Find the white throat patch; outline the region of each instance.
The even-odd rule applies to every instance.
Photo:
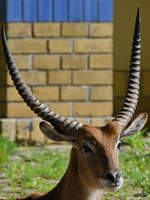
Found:
[[[91,190],[89,191],[89,195],[87,199],[88,200],[99,200],[99,197],[98,199],[100,192],[99,190]]]

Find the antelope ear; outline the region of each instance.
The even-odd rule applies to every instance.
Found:
[[[73,143],[75,143],[76,140],[74,139],[76,139],[75,136],[63,135],[59,133],[49,124],[45,122],[41,122],[39,126],[41,131],[42,131],[42,134],[43,132],[45,136],[52,140],[57,141],[65,141]]]
[[[135,134],[139,132],[143,128],[146,123],[148,118],[148,114],[146,113],[141,113],[141,114],[137,116],[133,122],[123,131],[120,137],[122,138],[123,137],[130,136]]]

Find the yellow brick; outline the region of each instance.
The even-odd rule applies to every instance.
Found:
[[[143,92],[145,96],[150,96],[150,89],[149,85],[150,81],[150,72],[144,72],[143,75]]]
[[[16,118],[14,117],[18,118],[22,118],[20,117],[25,118],[32,117],[36,117],[35,113],[34,115],[33,113],[28,106],[24,103],[8,103],[7,105],[7,109],[6,116],[9,118]]]
[[[93,85],[108,84],[112,84],[113,82],[113,78],[112,71],[110,70],[105,71],[107,70],[102,71],[102,70],[100,71],[74,71],[73,74],[73,84],[77,84],[78,85],[82,84],[89,85]]]
[[[6,77],[6,81],[5,85],[14,86],[14,84],[9,73],[10,72],[7,72],[6,76],[5,79]]]
[[[105,39],[76,39],[75,42],[75,52],[78,53],[101,53],[112,52],[112,39],[108,39],[104,38]]]
[[[113,24],[111,23],[91,23],[90,26],[90,36],[93,37],[111,37],[113,34]]]
[[[14,88],[11,87],[11,88],[6,87],[8,88],[0,88],[0,94],[4,94],[2,95],[0,95],[0,100],[3,101],[23,101],[19,94],[18,93],[16,89],[17,88],[12,87]]]
[[[91,55],[90,58],[90,68],[93,69],[105,69],[112,68],[113,64],[113,59],[112,55]]]
[[[68,71],[52,71],[50,72],[49,73],[49,78],[48,83],[51,84],[69,84],[71,81],[71,73]]]
[[[76,87],[62,87],[61,90],[61,100],[69,101],[82,100],[86,100],[87,96],[87,90],[86,88]]]
[[[8,23],[7,26],[7,36],[9,37],[18,38],[31,37],[32,35],[32,30],[31,23]]]
[[[56,37],[60,36],[60,23],[34,23],[33,26],[33,32],[35,37]]]
[[[59,114],[62,116],[71,116],[72,110],[72,105],[69,103],[51,103],[50,105],[50,109]]]
[[[87,68],[87,57],[83,55],[64,55],[62,58],[62,68],[65,69],[80,69]]]
[[[92,118],[91,123],[90,124],[94,126],[104,126],[105,124],[105,120],[102,118],[103,119],[99,118]]]
[[[74,114],[75,116],[84,117],[93,117],[104,116],[102,117],[107,116],[111,116],[113,111],[113,104],[111,102],[99,103],[85,103],[81,102],[83,103],[75,103],[74,106]]]
[[[34,120],[32,123],[31,139],[33,141],[43,143],[45,142],[45,138],[44,134],[40,131],[39,125],[41,120]]]
[[[88,124],[88,119],[84,119],[84,118],[78,118],[78,119],[75,119],[76,122],[79,122],[83,124]],[[74,120],[74,119],[73,120]]]
[[[70,40],[64,39],[66,40],[60,39],[56,39],[58,40],[49,40],[49,52],[52,53],[71,53],[72,51],[72,41]]]
[[[17,139],[20,140],[29,140],[30,138],[30,132],[32,128],[32,125],[30,120],[17,120]]]
[[[47,51],[47,41],[45,40],[39,40],[33,39],[35,40],[30,40],[14,39],[9,39],[8,41],[8,45],[12,53],[18,54],[22,54],[39,53],[46,53]]]
[[[113,98],[113,90],[111,86],[102,86],[104,87],[99,87],[91,88],[91,91],[90,96],[91,100],[112,100]]]
[[[0,130],[3,137],[4,137],[10,140],[11,141],[15,141],[16,139],[16,120],[14,119],[9,120],[11,119],[0,119],[0,124],[1,130]]]
[[[20,73],[22,77],[26,84],[31,85],[45,85],[46,83],[46,72],[22,72]]]
[[[59,88],[57,87],[33,87],[32,91],[34,92],[32,93],[42,101],[57,101],[59,98]]]
[[[25,72],[20,72],[21,76],[25,83],[25,84],[34,86],[35,85],[46,85],[46,72],[33,72],[23,71]],[[6,73],[6,79],[5,83],[6,81],[5,86],[6,84],[6,83],[10,86],[14,85],[9,74],[10,73]],[[4,80],[3,81],[4,83]]]
[[[114,72],[114,95],[117,96],[125,96],[126,92],[127,85],[126,78],[126,72]]]
[[[47,70],[52,69],[59,69],[60,62],[59,60],[59,56],[34,56],[33,59],[33,68],[38,69],[49,69]]]
[[[17,56],[13,56],[14,61],[16,64],[18,69],[29,69],[30,65],[30,63],[29,56],[24,56],[21,55]]]
[[[62,26],[62,35],[65,36],[69,37],[70,35],[70,37],[83,36],[87,36],[88,32],[87,25],[86,23],[63,23]]]

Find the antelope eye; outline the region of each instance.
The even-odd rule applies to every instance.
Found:
[[[117,147],[119,150],[121,146],[121,142],[119,142],[117,146]]]
[[[92,153],[92,151],[90,147],[86,145],[85,144],[82,148],[82,152],[86,154],[91,153]]]

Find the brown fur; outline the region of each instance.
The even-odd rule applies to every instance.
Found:
[[[59,135],[60,141],[67,141],[72,143],[73,147],[71,151],[70,162],[67,170],[63,177],[55,188],[49,192],[45,194],[40,194],[38,193],[32,194],[23,198],[17,198],[17,200],[101,200],[103,189],[109,189],[113,187],[117,188],[121,187],[122,183],[120,179],[120,185],[109,185],[119,182],[110,182],[113,180],[108,176],[108,172],[113,174],[117,177],[119,171],[118,152],[117,148],[118,140],[123,136],[132,135],[140,131],[144,126],[146,122],[148,117],[146,113],[142,113],[128,126],[124,129],[117,123],[113,121],[109,123],[103,127],[96,127],[88,125],[84,125],[73,134],[69,135],[62,135],[56,132],[50,125],[44,122],[40,123],[40,127],[43,133],[49,138],[55,139],[55,133],[57,140]],[[89,148],[87,149],[85,148],[85,144]]]
[[[110,189],[109,181],[112,180],[105,176],[109,172],[113,174],[117,174],[119,170],[118,153],[117,146],[119,138],[125,135],[132,135],[137,132],[141,130],[145,124],[147,120],[147,114],[143,113],[138,116],[126,129],[122,130],[122,127],[117,123],[113,121],[109,123],[103,127],[96,127],[88,125],[85,125],[82,127],[71,137],[69,135],[63,136],[59,135],[60,140],[62,136],[62,141],[68,141],[74,144],[71,152],[70,161],[68,168],[66,172],[63,177],[55,188],[51,191],[45,194],[33,194],[18,200],[101,200],[103,189]],[[57,134],[57,138],[59,137],[55,130],[54,133],[51,126],[43,122],[40,127],[43,133],[49,138],[55,138],[55,134]],[[85,150],[85,145],[89,148],[87,152]],[[122,183],[118,186],[120,187]]]
[[[118,170],[119,165],[118,160],[118,153],[114,152],[114,147],[118,138],[119,134],[116,132],[116,128],[110,124],[105,127],[101,128],[99,127],[95,127],[87,125],[80,129],[76,136],[77,140],[75,145],[72,149],[70,162],[67,170],[65,174],[57,186],[51,191],[45,194],[41,195],[37,194],[33,194],[29,196],[22,199],[23,200],[71,200],[86,200],[88,197],[88,190],[92,189],[101,189],[97,198],[99,200],[101,200],[102,188],[98,188],[98,184],[94,181],[100,177],[103,178],[105,173],[107,170],[114,171]],[[95,149],[95,157],[90,161],[85,161],[81,152],[81,148],[84,142],[88,141],[92,142]]]

